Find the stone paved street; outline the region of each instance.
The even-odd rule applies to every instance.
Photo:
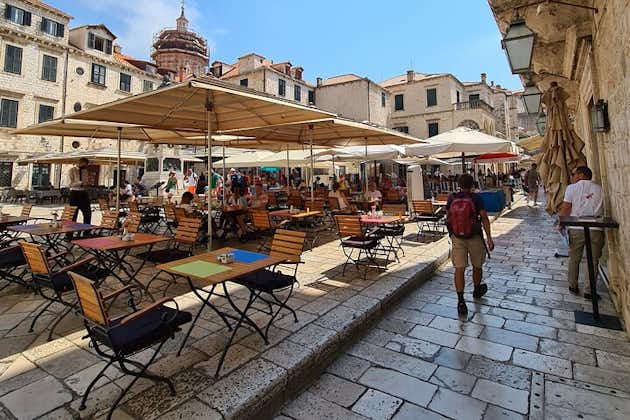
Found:
[[[569,294],[566,281],[566,260],[554,257],[559,236],[553,232],[551,220],[541,208],[528,208],[522,201],[514,210],[493,223],[496,249],[485,266],[485,278],[490,290],[485,297],[472,303],[470,279],[467,287],[468,319],[458,320],[456,308],[457,301],[452,282],[453,268],[447,263],[429,281],[410,293],[332,364],[314,384],[282,409],[277,420],[291,418],[299,420],[368,418],[375,419],[519,419],[528,417],[534,419],[630,419],[630,343],[625,333],[574,324],[572,310],[591,309],[585,298]],[[609,298],[600,282],[601,308],[604,313],[615,313]]]

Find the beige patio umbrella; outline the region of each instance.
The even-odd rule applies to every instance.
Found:
[[[574,131],[568,117],[566,102],[568,95],[558,84],[552,81],[551,88],[544,93],[542,100],[547,110],[547,125],[542,147],[542,156],[539,169],[541,178],[544,182],[547,198],[547,204],[546,209],[549,214],[554,214],[559,211],[563,201],[566,188],[569,184],[571,171],[578,166],[586,165],[586,158],[583,153],[584,143]]]
[[[277,98],[212,78],[200,77],[184,82],[97,106],[72,114],[66,118],[112,123],[116,126],[119,152],[125,124],[147,128],[192,132],[205,135],[208,154],[208,175],[212,174],[212,136],[218,131],[302,121],[335,116],[330,113]],[[196,144],[187,138],[161,139],[160,143],[179,144]],[[209,241],[208,245],[211,249],[211,223],[208,223]],[[53,135],[63,135],[58,130]],[[208,194],[208,203],[210,208],[210,194]]]
[[[35,155],[17,161],[18,164],[39,163],[62,164],[75,164],[84,158],[89,160],[91,164],[100,165],[112,165],[118,163],[118,154],[114,151],[103,149],[95,150],[75,150],[68,152],[60,152]],[[144,163],[146,157],[146,153],[136,152],[122,152],[120,158],[121,164],[132,165],[139,165]]]

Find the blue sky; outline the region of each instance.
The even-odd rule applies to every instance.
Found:
[[[316,77],[328,77],[340,74],[355,73],[379,81],[403,73],[410,68],[427,73],[450,72],[464,81],[477,81],[483,71],[488,74],[488,79],[511,89],[521,88],[520,80],[511,74],[504,54],[500,46],[500,35],[486,0],[320,0],[316,1],[284,0],[257,1],[253,0],[186,0],[186,13],[194,30],[200,32],[208,39],[211,50],[211,59],[232,62],[246,53],[256,52],[276,62],[288,60],[305,68],[305,78],[313,82]],[[152,38],[162,27],[173,27],[181,5],[179,0],[102,0],[95,2],[78,2],[74,0],[47,0],[50,4],[75,16],[71,26],[93,23],[105,23],[119,38],[124,53],[141,58],[149,57]]]

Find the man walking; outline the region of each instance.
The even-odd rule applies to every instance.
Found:
[[[537,200],[539,189],[540,178],[539,174],[537,170],[537,164],[532,162],[531,168],[528,172],[526,176],[526,180],[528,189],[527,205],[529,205],[529,200],[532,199],[534,208],[537,204]]]
[[[603,212],[603,200],[602,187],[592,180],[592,172],[587,166],[580,166],[573,170],[571,174],[573,183],[567,187],[559,216],[574,216],[578,217],[601,216]],[[569,227],[568,233],[569,239],[569,256],[568,279],[570,293],[579,294],[578,278],[579,274],[579,267],[582,259],[585,243],[584,230],[579,227]],[[603,229],[592,228],[590,232],[594,267],[597,268],[604,244],[604,233]],[[591,294],[589,281],[587,277],[584,282],[584,295],[585,299],[591,299]]]
[[[78,165],[70,169],[69,174],[69,184],[70,188],[69,203],[72,206],[76,206],[77,210],[74,215],[73,220],[77,221],[78,212],[81,211],[83,218],[83,223],[90,224],[91,222],[91,207],[88,189],[89,185],[87,168],[89,165],[89,161],[85,158],[80,158]]]
[[[480,196],[472,192],[474,180],[470,174],[462,174],[459,179],[460,192],[450,195],[447,204],[447,224],[452,243],[451,258],[455,270],[454,279],[458,300],[458,314],[466,315],[468,311],[464,297],[465,280],[464,275],[470,259],[473,270],[473,298],[480,298],[488,291],[487,284],[481,283],[483,274],[482,267],[485,261],[486,253],[494,249],[494,244],[491,235],[490,221]],[[483,236],[485,230],[487,241],[487,250]]]

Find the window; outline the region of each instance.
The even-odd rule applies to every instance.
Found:
[[[437,106],[437,90],[434,88],[430,89],[427,89],[426,91],[427,103],[427,107],[436,106]]]
[[[92,64],[91,82],[100,85],[105,86],[106,80],[106,67],[98,64]]]
[[[308,100],[309,104],[315,104],[315,91],[313,90],[309,90],[308,93]]]
[[[386,96],[385,92],[382,92],[381,95],[381,106],[384,107],[386,106]]]
[[[429,122],[428,125],[428,137],[432,137],[438,134],[439,132],[439,123],[437,122]]]
[[[176,158],[164,158],[163,161],[163,172],[167,172],[172,171],[177,172],[181,171],[181,165],[182,163],[180,159]]]
[[[18,101],[6,99],[2,99],[0,102],[0,127],[4,127],[17,128],[18,102]]]
[[[459,103],[461,98],[460,97],[460,91],[456,91],[456,102]]]
[[[478,94],[470,94],[469,97],[470,106],[473,107],[477,105],[478,107],[480,99],[480,95]]]
[[[13,162],[3,161],[5,162],[0,162],[0,187],[12,187],[12,176]]]
[[[54,119],[54,107],[52,106],[44,105],[40,105],[39,107],[38,122],[39,123],[45,122]]]
[[[91,32],[88,32],[88,48],[96,49],[97,50],[108,54],[112,54],[112,41],[98,36]]]
[[[21,74],[22,54],[22,48],[16,47],[12,45],[6,45],[5,56],[4,71],[7,72],[17,74]]]
[[[57,59],[58,58],[46,55],[43,55],[42,66],[42,77],[41,75],[42,80],[54,82],[56,81],[57,71]]]
[[[15,23],[25,26],[31,26],[31,13],[29,12],[11,5],[6,5],[5,10],[5,18]]]
[[[299,85],[295,85],[294,88],[294,100],[297,101],[301,101],[301,88]]]
[[[55,21],[46,18],[42,18],[41,26],[40,27],[41,31],[47,34],[57,37],[64,37],[64,25]]]
[[[74,102],[73,109],[76,113],[77,112],[81,111],[82,107],[81,103],[80,102],[76,102],[75,104]]]
[[[50,164],[40,164],[34,163],[32,173],[32,181],[31,183],[32,187],[45,187],[49,186],[50,182]]]
[[[286,96],[286,81],[282,79],[279,79],[278,84],[278,95],[283,97]]]
[[[395,95],[394,100],[395,98],[395,111],[404,110],[404,95],[402,94],[397,94],[399,95]]]
[[[129,74],[121,73],[120,72],[119,90],[126,92],[131,92],[131,77]]]
[[[154,86],[153,82],[148,80],[144,80],[143,83],[143,92],[151,91],[154,90]]]
[[[409,133],[409,129],[408,126],[401,126],[397,127],[394,127],[394,130],[404,133],[408,134]]]
[[[246,77],[245,79],[241,79],[240,82],[240,86],[244,87],[248,87],[248,80]]]
[[[158,158],[147,158],[145,162],[145,171],[148,172],[158,172],[159,168],[159,162]]]

